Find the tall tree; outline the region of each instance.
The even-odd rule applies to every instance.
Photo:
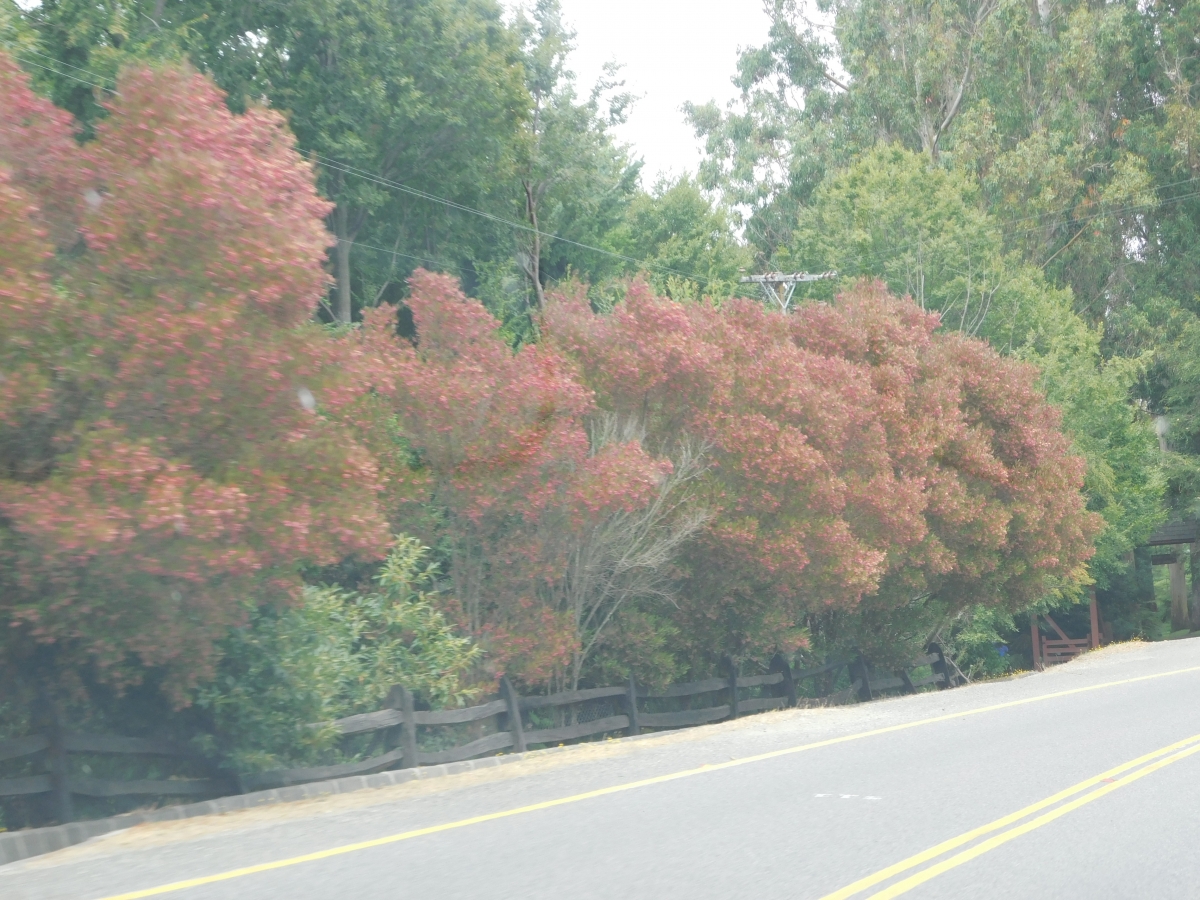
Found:
[[[1177,399],[1188,380],[1181,341],[1194,305],[1196,206],[1188,180],[1188,110],[1195,106],[1194,3],[1107,4],[1003,2],[977,5],[837,2],[816,22],[798,2],[774,2],[769,41],[741,56],[737,80],[744,94],[728,111],[694,106],[692,121],[710,143],[703,183],[751,206],[747,234],[771,265],[875,275],[943,315],[943,326],[971,330],[1044,368],[1043,385],[1065,410],[1066,424],[1089,461],[1089,503],[1109,520],[1092,570],[1101,586],[1120,573],[1129,550],[1155,527],[1163,488],[1146,409],[1181,419],[1169,464],[1172,501],[1186,507],[1195,496],[1194,435]]]
[[[493,0],[311,0],[233,4],[203,0],[137,0],[119,3],[50,0],[25,14],[38,37],[37,55],[22,58],[57,101],[89,123],[102,114],[94,85],[110,89],[121,63],[138,59],[187,57],[214,76],[236,110],[263,100],[287,114],[301,150],[315,159],[321,191],[335,203],[328,222],[339,240],[332,253],[336,283],[329,315],[348,323],[356,310],[398,293],[408,272],[422,260],[453,268],[481,254],[480,247],[496,237],[486,220],[453,209],[437,198],[470,207],[506,205],[490,194],[512,174],[519,129],[529,104],[517,40]]]
[[[1104,515],[1107,522],[1091,572],[1102,588],[1125,568],[1124,557],[1149,536],[1162,518],[1160,463],[1149,415],[1128,400],[1148,360],[1104,360],[1098,329],[1092,329],[1072,308],[1072,291],[1051,285],[1040,268],[1023,261],[1018,250],[1006,250],[1000,223],[979,205],[980,189],[971,177],[930,164],[924,154],[894,146],[874,148],[824,182],[800,214],[791,249],[778,256],[797,265],[819,258],[848,277],[881,274],[896,293],[909,295],[924,308],[939,313],[943,327],[986,338],[992,346],[1042,367],[1042,387],[1064,410],[1064,425],[1088,462],[1089,505]],[[811,294],[832,299],[834,288],[818,285]]]
[[[5,268],[0,410],[0,570],[4,660],[27,670],[46,666],[120,685],[157,666],[174,698],[212,670],[214,641],[241,619],[248,594],[266,603],[285,602],[300,590],[303,566],[331,564],[352,553],[380,555],[387,545],[387,528],[375,505],[379,474],[367,452],[319,411],[348,390],[325,337],[309,322],[313,301],[325,291],[326,205],[316,194],[312,169],[300,158],[280,116],[254,107],[235,117],[211,81],[183,68],[131,69],[123,75],[91,142],[78,146],[67,115],[34,95],[16,64],[0,55],[0,142]]]
[[[449,278],[419,271],[413,278],[407,305],[413,317],[415,340],[396,336],[396,310],[386,307],[369,313],[361,330],[347,337],[369,390],[351,416],[385,465],[389,483],[395,487],[387,502],[395,527],[419,534],[444,552],[462,622],[487,650],[491,667],[535,683],[578,684],[588,657],[622,605],[669,595],[674,553],[704,519],[691,505],[690,488],[704,465],[695,452],[675,452],[675,464],[647,453],[636,430],[590,422],[592,398],[557,351],[541,342],[513,352],[499,334],[499,322]]]
[[[349,322],[356,307],[369,306],[410,270],[415,256],[461,257],[462,249],[446,233],[471,234],[476,220],[412,193],[413,189],[470,206],[486,205],[488,192],[513,166],[514,143],[528,104],[517,43],[502,21],[500,7],[489,0],[292,0],[249,4],[186,4],[194,17],[203,6],[203,45],[194,52],[234,96],[265,97],[274,107],[287,111],[301,150],[316,155],[322,190],[336,203],[329,222],[337,238],[334,270],[337,283],[333,313],[337,321]],[[352,263],[356,241],[378,248],[359,264]]]
[[[631,202],[624,221],[616,233],[616,245],[624,255],[637,259],[649,283],[660,293],[677,299],[731,296],[739,291],[738,280],[753,264],[752,252],[735,234],[731,217],[727,210],[710,200],[691,177],[686,175],[674,180],[661,180],[652,190],[639,193]]]
[[[633,162],[611,136],[610,127],[624,120],[632,96],[620,91],[612,69],[581,99],[576,92],[575,75],[565,66],[576,35],[563,24],[559,0],[538,0],[529,17],[519,12],[515,26],[523,41],[526,84],[533,103],[526,123],[520,161],[521,202],[529,231],[521,238],[518,262],[527,280],[533,304],[540,310],[545,305],[545,285],[549,279],[562,279],[568,271],[591,278],[623,267],[614,257],[588,250],[583,245],[599,246],[602,251],[611,249],[607,234],[619,223],[636,186],[640,164]],[[555,242],[549,235],[563,236],[568,242]]]
[[[1138,123],[1156,115],[1153,96],[1167,87],[1147,78],[1159,50],[1146,41],[1155,13],[1141,13],[1132,4],[1026,3],[1015,0],[920,4],[897,0],[837,0],[820,22],[809,20],[806,5],[790,0],[774,0],[769,42],[743,52],[735,80],[743,94],[725,113],[711,104],[690,107],[692,123],[708,142],[708,158],[701,168],[703,183],[751,206],[749,235],[767,258],[789,242],[798,212],[825,177],[877,143],[896,143],[969,173],[984,189],[984,200],[1006,226],[1006,238],[1029,262],[1046,267],[1060,287],[1069,284],[1094,321],[1104,314],[1101,292],[1120,286],[1130,241],[1140,241],[1136,208],[1154,204],[1145,149],[1137,146]]]

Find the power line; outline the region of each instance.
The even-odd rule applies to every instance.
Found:
[[[707,284],[710,280],[702,276],[636,259],[619,253],[590,245],[549,232],[542,231],[524,223],[509,219],[395,182],[314,152],[313,156],[327,168],[367,180],[431,202],[439,204],[532,234],[591,251],[650,269],[678,275],[699,282]]]
[[[665,266],[653,264],[609,250],[536,229],[527,224],[500,216],[384,178],[335,159],[314,153],[324,166],[410,195],[523,231],[650,269],[678,275],[705,284],[710,283],[710,279],[691,273]],[[1088,216],[1066,218],[1056,222],[1045,222],[1026,229],[1008,230],[1009,225],[1070,213],[1077,205],[1000,222],[1000,236],[1009,238],[1067,224],[1077,224],[1138,209],[1159,208],[1199,196],[1199,191],[1144,204],[1134,204],[1094,213]],[[857,263],[877,262],[919,245],[919,241],[891,248],[886,253],[854,254]],[[24,63],[93,87],[111,91],[105,84],[89,81],[27,59],[21,59]],[[112,80],[90,70],[81,68],[32,50],[23,50],[45,59],[114,84]],[[1160,191],[1200,181],[1200,175],[1176,182],[1155,186],[1153,190]],[[445,262],[395,252],[394,255],[462,270]],[[352,244],[389,253],[394,251],[348,240]],[[1151,105],[1146,110],[1158,108]]]
[[[365,249],[375,250],[391,256],[396,256],[420,262],[430,263],[437,266],[453,269],[462,273],[467,272],[461,266],[441,260],[407,254],[388,248],[381,247],[353,240],[338,238],[338,242],[347,244]]]
[[[390,180],[323,155],[314,153],[314,158],[318,159],[325,167],[373,182],[431,202],[437,203],[542,237],[557,241],[647,268],[681,276],[707,285],[710,280],[702,276],[665,266],[654,264],[548,232],[472,207]],[[106,85],[82,79],[27,59],[21,59],[24,63],[103,90],[109,89]],[[414,256],[339,238],[343,242],[437,265],[448,265],[444,262]],[[65,63],[60,64],[99,78],[103,77],[91,71]],[[461,267],[450,265],[449,267],[462,271]],[[45,58],[59,60],[29,51]]]
[[[24,48],[16,52],[21,53],[30,54],[66,67],[112,84],[115,86],[115,80],[102,75],[91,70],[72,65],[56,57],[40,53],[32,49]],[[99,87],[105,87],[102,85],[93,85]]]
[[[53,73],[62,77],[70,79],[80,83],[104,90],[108,89],[102,84],[98,84],[58,70],[27,59],[21,58],[18,54],[18,58],[26,65],[33,66]]]

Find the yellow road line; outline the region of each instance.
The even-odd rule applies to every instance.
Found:
[[[1002,829],[1085,790],[1146,763],[1200,741],[1200,733],[1127,762],[1080,782],[1053,795],[991,822],[950,839],[856,881],[832,893],[823,896],[820,900],[843,900],[885,881],[901,873],[935,859],[984,835]],[[872,895],[870,899],[896,895],[883,893]],[[1200,749],[1198,745],[1186,752],[1191,753]]]
[[[871,896],[868,900],[890,900],[901,895],[949,870],[961,865],[1014,839],[1028,833],[1149,774],[1188,757],[1200,751],[1200,744],[1153,763],[1023,824],[1016,826],[909,877]]]
[[[1200,671],[1200,665],[1165,672],[1100,683],[913,721],[851,734],[631,782],[520,807],[332,848],[322,851],[278,860],[106,897],[100,900],[137,900],[343,855],[428,835],[507,818],[663,783],[867,738],[1049,700],[1115,687]]]

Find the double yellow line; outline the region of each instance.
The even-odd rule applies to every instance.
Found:
[[[919,867],[993,832],[998,833],[870,895],[866,900],[888,900],[902,895],[940,875],[982,855],[1167,766],[1200,752],[1200,733],[1142,756],[1078,783],[1038,802],[946,841],[870,875],[825,896],[820,900],[846,900],[903,873]],[[1046,809],[1050,810],[1033,818],[1029,817]]]
[[[1079,687],[919,719],[656,776],[522,806],[294,856],[109,896],[101,900],[138,900],[324,860],[426,836],[520,816],[683,779],[710,775],[716,772],[906,730],[1120,686],[1148,682],[1173,676],[1200,672],[1200,665]],[[909,859],[861,880],[826,898],[849,897],[986,834],[1006,826],[1110,777],[1108,772],[1025,809]],[[1118,774],[1199,739],[1200,735],[1111,770]],[[1102,789],[1104,793],[1154,770],[1149,768]],[[952,868],[968,860],[957,857],[974,852],[974,848],[937,865]],[[1179,759],[1200,749],[1200,744],[1177,755]],[[1098,791],[1081,799],[1087,803],[1103,794]],[[1168,758],[1155,765],[1159,768],[1177,760]],[[1007,832],[992,839],[1011,840]],[[898,896],[883,891],[874,897]],[[1047,815],[1060,815],[1070,810],[1065,809]],[[922,880],[947,870],[942,868]],[[907,890],[921,882],[914,882],[903,889]]]

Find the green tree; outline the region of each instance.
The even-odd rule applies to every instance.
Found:
[[[978,189],[971,179],[932,164],[925,155],[894,145],[881,145],[858,157],[850,167],[831,174],[800,212],[790,249],[777,257],[793,267],[834,268],[845,277],[882,276],[896,294],[910,294],[920,307],[939,312],[944,326],[988,339],[996,348],[1010,352],[1023,345],[1038,327],[1060,328],[1073,318],[1070,292],[1054,289],[1038,270],[1004,249],[999,223],[978,205]],[[831,295],[835,289],[827,283],[811,289],[813,296]]]
[[[1130,293],[1131,248],[1147,240],[1147,217],[1164,197],[1155,194],[1156,171],[1165,136],[1159,133],[1166,106],[1146,98],[1175,96],[1193,81],[1164,74],[1191,71],[1184,35],[1188,4],[1033,4],[1016,0],[909,2],[905,0],[833,0],[826,9],[827,22],[813,22],[797,0],[774,0],[769,41],[742,54],[735,79],[743,95],[724,112],[712,104],[689,107],[693,126],[707,141],[708,155],[700,170],[701,183],[750,208],[747,234],[768,262],[790,239],[800,211],[827,177],[879,143],[895,143],[967,174],[983,189],[979,200],[1004,226],[1005,250],[1018,250],[1025,261],[1044,267],[1054,284],[1071,287],[1080,309],[1099,322],[1110,302]],[[1172,136],[1176,140],[1191,120],[1181,104]]]
[[[1023,261],[1016,250],[1006,250],[998,221],[979,206],[980,187],[967,176],[932,164],[925,155],[893,145],[874,148],[821,185],[801,213],[789,253],[779,255],[800,267],[817,259],[848,276],[881,273],[895,292],[912,296],[922,307],[940,313],[943,327],[987,338],[994,347],[1037,364],[1047,396],[1063,409],[1063,423],[1089,467],[1085,484],[1091,509],[1104,515],[1107,526],[1099,537],[1090,572],[1102,588],[1125,567],[1124,557],[1151,533],[1162,518],[1163,487],[1157,445],[1148,414],[1128,401],[1149,361],[1144,359],[1103,359],[1100,333],[1073,311],[1071,289],[1055,288],[1037,267]],[[835,287],[816,285],[811,294],[831,297]]]
[[[406,276],[420,262],[454,270],[491,256],[497,235],[493,224],[423,194],[464,206],[506,211],[507,198],[495,190],[513,174],[521,123],[529,107],[516,33],[502,22],[500,6],[491,0],[279,0],[241,4],[201,0],[87,3],[80,0],[49,0],[22,15],[38,41],[21,59],[49,95],[88,126],[103,113],[96,90],[110,90],[121,64],[136,60],[185,57],[214,76],[236,111],[263,99],[286,115],[300,147],[318,163],[319,189],[335,203],[328,222],[338,241],[332,253],[336,286],[327,314],[336,321],[349,322],[355,310],[399,295]],[[500,242],[506,256],[512,236]]]
[[[463,258],[478,230],[478,220],[411,192],[415,189],[471,207],[488,204],[488,194],[513,168],[516,139],[529,102],[522,82],[523,70],[514,33],[502,24],[500,7],[490,0],[291,0],[251,4],[189,3],[188,15],[203,17],[197,26],[204,42],[193,52],[233,96],[265,97],[277,109],[286,110],[301,149],[317,156],[322,191],[336,203],[329,222],[336,237],[334,318],[348,323],[355,307],[370,306],[403,281],[419,257],[434,257],[452,265]],[[362,252],[360,263],[353,262],[358,241],[379,249]]]
[[[32,75],[35,84],[58,106],[71,112],[89,135],[96,120],[106,115],[102,99],[114,90],[120,70],[125,65],[151,59],[181,59],[188,35],[176,16],[167,13],[165,0],[102,0],[92,3],[75,0],[45,0],[17,13],[33,40],[8,47]]]
[[[727,297],[739,292],[738,278],[749,270],[753,262],[752,252],[734,235],[729,214],[707,198],[692,178],[683,176],[674,180],[662,180],[649,192],[639,193],[630,204],[625,220],[614,241],[624,255],[639,259],[649,281],[659,293],[677,299],[697,298],[701,296]]]
[[[565,66],[575,37],[562,21],[559,0],[538,0],[529,15],[520,11],[514,24],[522,43],[526,86],[533,104],[524,125],[518,166],[519,212],[512,217],[522,219],[528,227],[516,233],[515,264],[526,286],[517,296],[504,297],[503,281],[513,264],[501,262],[492,272],[492,283],[485,291],[485,301],[508,321],[517,320],[528,334],[528,309],[544,308],[546,284],[573,275],[592,281],[623,270],[625,263],[617,256],[610,235],[621,222],[631,197],[635,194],[640,166],[613,138],[610,127],[623,121],[632,100],[611,67],[584,98],[578,95],[574,73]]]

